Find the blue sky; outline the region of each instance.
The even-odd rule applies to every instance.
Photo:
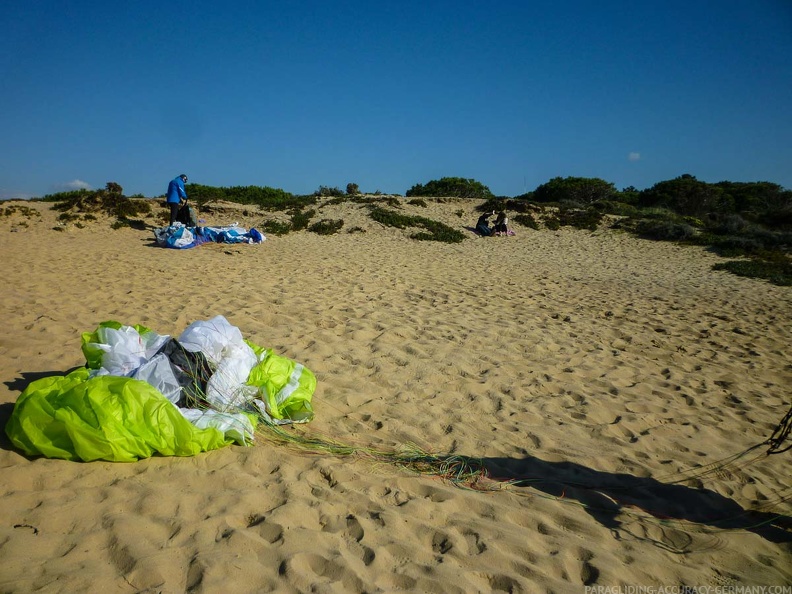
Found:
[[[621,187],[645,188],[688,172],[705,181],[772,181],[792,190],[792,0],[500,1],[345,1],[307,2],[229,1],[153,2],[0,0],[0,198],[29,197],[80,187],[102,188],[109,180],[122,184],[125,194],[162,195],[169,180],[184,171],[192,182],[216,186],[247,185],[273,186],[297,194],[356,182],[362,191],[404,194],[413,185],[448,176],[477,179],[498,195],[518,195],[558,176],[600,177]]]

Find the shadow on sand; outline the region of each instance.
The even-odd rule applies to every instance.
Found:
[[[744,509],[735,501],[708,489],[690,487],[679,484],[667,484],[654,479],[619,473],[603,472],[570,462],[549,462],[532,457],[522,459],[504,458],[486,458],[483,462],[491,477],[498,480],[507,480],[519,487],[535,489],[548,495],[578,502],[598,522],[612,531],[617,538],[625,526],[617,516],[630,508],[637,508],[660,520],[683,521],[691,522],[718,530],[743,530],[752,532],[774,543],[792,543],[792,518],[785,515]],[[630,533],[632,537],[655,541],[658,546],[678,552],[688,550],[688,543],[658,541],[650,537]]]

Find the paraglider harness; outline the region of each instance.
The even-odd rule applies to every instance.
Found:
[[[185,200],[177,212],[176,221],[181,223],[187,227],[198,227],[198,220],[194,209],[188,205]]]

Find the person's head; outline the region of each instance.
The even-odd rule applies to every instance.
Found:
[[[186,174],[182,174],[179,176],[185,184],[188,180],[188,176]]]

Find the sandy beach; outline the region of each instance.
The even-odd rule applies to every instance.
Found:
[[[412,444],[428,452],[480,458],[490,473],[486,488],[477,490],[365,458],[302,453],[260,437],[252,448],[234,445],[193,457],[155,457],[134,463],[80,462],[24,457],[2,433],[0,455],[3,480],[0,513],[0,592],[59,592],[435,592],[593,592],[595,587],[780,586],[792,584],[792,451],[765,457],[762,449],[728,464],[724,460],[766,440],[790,407],[792,289],[711,269],[721,258],[700,248],[643,240],[616,231],[532,230],[515,224],[513,237],[470,238],[457,244],[410,240],[409,231],[384,227],[368,217],[365,205],[349,202],[321,207],[317,216],[345,221],[342,231],[328,237],[305,231],[268,237],[262,245],[205,245],[184,251],[158,248],[149,229],[111,229],[107,219],[61,229],[49,204],[17,202],[41,213],[0,217],[0,315],[0,421],[4,426],[20,393],[31,381],[84,365],[79,336],[108,319],[176,336],[192,322],[223,315],[248,338],[302,363],[316,374],[315,420],[288,430],[366,448],[393,450]],[[475,201],[429,201],[426,208],[400,201],[402,211],[464,229],[476,221]],[[231,206],[204,216],[209,224],[254,226],[268,214]]]

